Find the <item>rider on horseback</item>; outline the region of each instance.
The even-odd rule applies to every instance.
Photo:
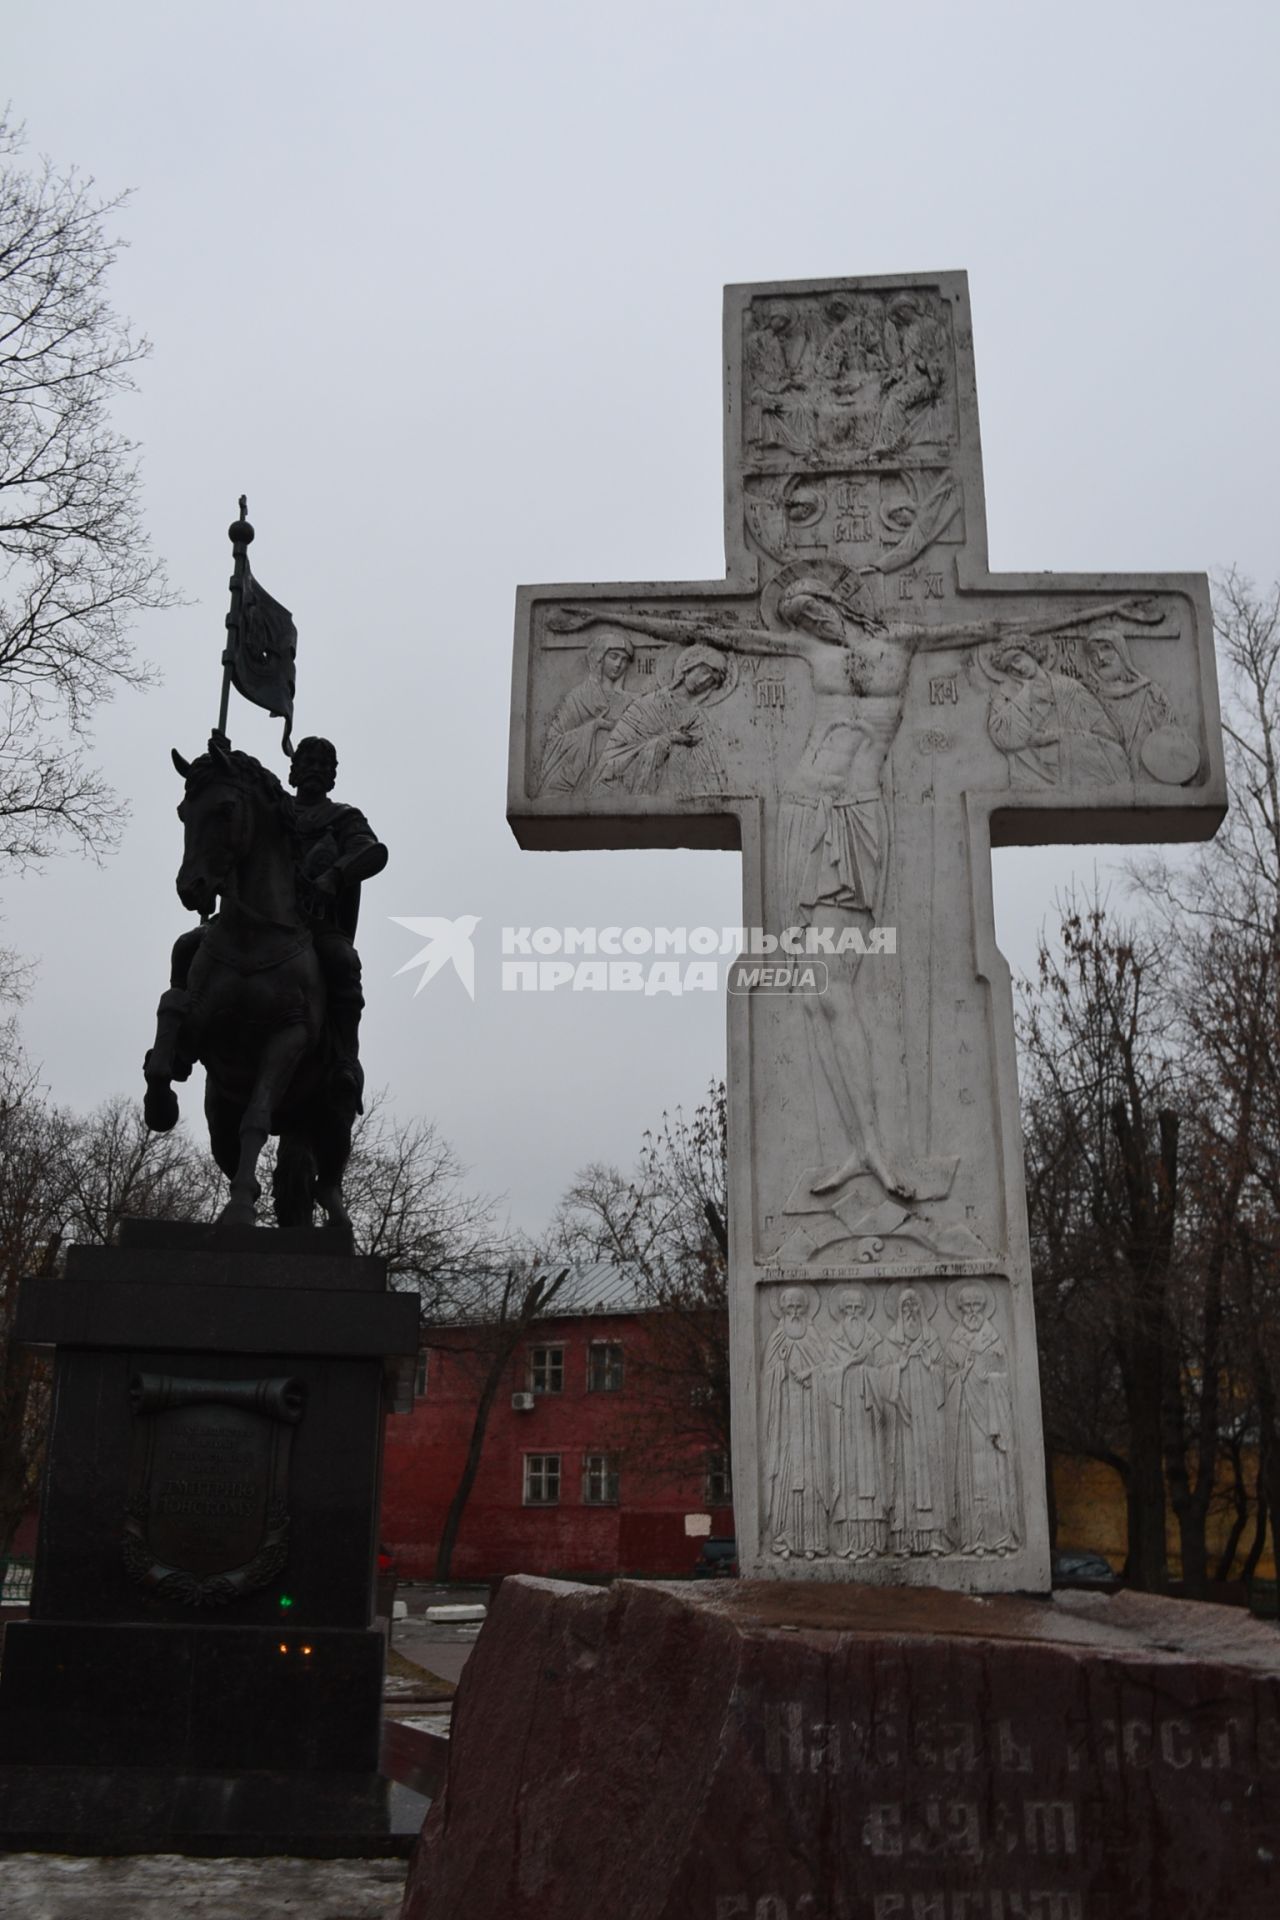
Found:
[[[309,929],[326,990],[326,1022],[332,1049],[331,1092],[337,1104],[353,1114],[360,1110],[363,1079],[358,1056],[359,1023],[363,1005],[360,961],[353,942],[358,920],[361,882],[384,869],[389,855],[358,808],[330,800],[338,765],[335,747],[322,737],[306,737],[295,748],[289,778],[298,795],[291,812],[299,849],[295,877],[299,910]],[[188,983],[192,966],[209,929],[203,924],[181,935],[172,950],[170,986],[159,1002],[157,1041],[144,1064],[147,1081],[144,1111],[148,1127],[164,1131],[176,1124],[179,1109],[170,1081],[187,1079],[194,1063],[184,1030],[191,1007]]]
[[[297,743],[288,780],[297,792],[295,816],[302,849],[299,871],[299,903],[310,927],[327,990],[329,1027],[335,1052],[334,1091],[360,1108],[362,1080],[358,1056],[358,1031],[363,1004],[360,961],[354,943],[359,911],[361,882],[381,872],[389,856],[358,808],[329,799],[338,771],[337,751],[327,739],[309,736]]]

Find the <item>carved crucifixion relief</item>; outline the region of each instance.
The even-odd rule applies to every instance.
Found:
[[[730,993],[731,1272],[737,1525],[743,1569],[992,1587],[1046,1584],[1047,1536],[1009,979],[993,940],[989,847],[1009,843],[1200,838],[1222,818],[1224,788],[1207,590],[1202,576],[1020,576],[989,573],[972,348],[964,275],[728,289],[726,297],[726,580],[715,583],[521,589],[517,614],[509,819],[527,847],[686,845],[742,848],[745,926],[811,961],[788,992],[765,991],[745,955]]]

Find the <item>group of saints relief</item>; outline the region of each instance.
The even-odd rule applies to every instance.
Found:
[[[744,341],[744,380],[748,446],[761,454],[865,456],[873,460],[924,445],[941,445],[955,437],[950,311],[939,297],[914,290],[890,294],[833,292],[818,298],[754,302]]]
[[[934,1288],[921,1280],[874,1288],[858,1283],[772,1286],[766,1294],[776,1323],[764,1351],[761,1385],[763,1451],[763,1549],[779,1557],[868,1559],[886,1556],[1009,1555],[1021,1544],[1012,1397],[1007,1349],[995,1324],[996,1296],[988,1281],[956,1281],[945,1290],[950,1332],[935,1330],[939,1303]]]

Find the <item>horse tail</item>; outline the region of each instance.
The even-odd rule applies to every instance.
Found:
[[[280,1138],[272,1180],[274,1208],[277,1224],[281,1227],[310,1227],[313,1223],[316,1181],[316,1164],[307,1136],[294,1132],[283,1132]]]

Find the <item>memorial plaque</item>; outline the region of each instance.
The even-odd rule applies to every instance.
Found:
[[[139,1372],[130,1383],[134,1431],[123,1553],[127,1573],[160,1596],[194,1606],[222,1606],[268,1583],[285,1567],[288,1550],[288,1471],[292,1431],[304,1414],[305,1392],[300,1380],[283,1377],[239,1381],[203,1380]]]

